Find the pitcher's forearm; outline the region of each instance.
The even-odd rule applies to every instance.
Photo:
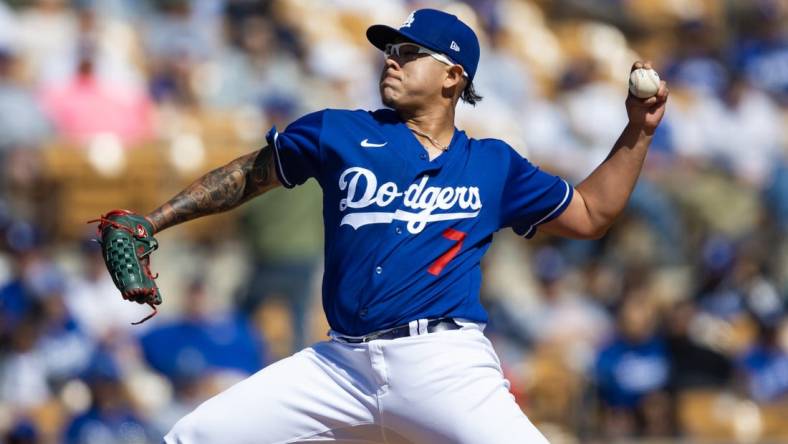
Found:
[[[576,189],[582,195],[595,226],[606,227],[610,225],[625,207],[641,171],[653,134],[647,134],[642,128],[629,124],[624,130],[608,156]]]
[[[265,148],[238,158],[223,166],[209,172],[198,179],[167,202],[146,216],[153,226],[156,233],[167,228],[199,217],[229,210],[266,191],[279,185],[273,169],[273,161],[272,150]]]

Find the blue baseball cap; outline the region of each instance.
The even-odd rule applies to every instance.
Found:
[[[472,29],[453,15],[442,11],[431,9],[421,9],[412,12],[401,26],[397,29],[384,25],[373,25],[368,28],[366,34],[368,39],[373,45],[381,50],[385,50],[386,45],[394,42],[398,38],[415,43],[437,52],[444,54],[457,64],[461,65],[467,74],[469,79],[473,79],[479,62],[480,50],[478,38]]]

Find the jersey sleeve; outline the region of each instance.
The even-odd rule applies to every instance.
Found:
[[[271,128],[266,137],[269,146],[274,148],[277,176],[284,187],[289,188],[302,184],[311,177],[318,177],[321,167],[321,136],[325,111],[318,111],[304,116],[293,122],[281,133],[277,131],[276,127]]]
[[[545,223],[559,216],[568,206],[573,196],[574,188],[566,181],[560,177],[544,172],[509,147],[509,169],[502,197],[501,214],[501,227],[512,227],[517,234],[529,238],[534,236],[538,225]]]

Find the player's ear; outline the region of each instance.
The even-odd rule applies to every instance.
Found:
[[[452,66],[447,66],[447,71],[446,76],[444,80],[444,88],[453,88],[459,86],[461,87],[464,80],[463,75],[463,68],[459,65],[454,65]]]
[[[447,67],[447,72],[443,82],[443,96],[452,98],[455,105],[459,99],[466,84],[466,78],[462,75],[463,71],[462,67],[458,65]]]

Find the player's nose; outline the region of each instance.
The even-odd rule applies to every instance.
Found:
[[[390,57],[387,57],[385,61],[381,73],[381,77],[380,75],[381,80],[385,78],[389,70],[396,72],[401,69],[400,65],[394,60]]]

